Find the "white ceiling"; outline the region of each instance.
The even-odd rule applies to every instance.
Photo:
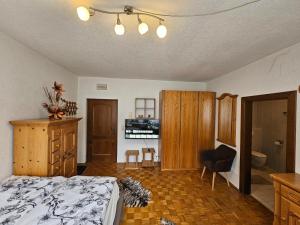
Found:
[[[137,32],[137,22],[136,17],[121,16],[121,20],[127,29],[124,36],[115,36],[113,28],[116,20],[115,16],[99,14],[93,17],[87,22],[80,21],[76,14],[76,7],[82,4],[108,10],[122,9],[126,4],[154,12],[184,14],[203,13],[229,8],[251,0],[130,0],[76,0],[0,0],[0,29],[17,40],[32,48],[73,72],[81,76],[91,76],[190,81],[203,81],[211,79],[234,70],[281,49],[300,42],[300,0],[266,0],[229,12],[218,15],[195,18],[166,18],[166,25],[168,29],[168,36],[162,40],[158,39],[155,33],[157,22],[150,18],[143,18],[150,25],[150,31],[144,37]]]

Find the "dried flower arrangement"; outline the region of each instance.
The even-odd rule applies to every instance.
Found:
[[[57,120],[62,119],[65,114],[65,104],[62,98],[63,92],[65,92],[65,91],[62,84],[58,84],[55,80],[54,85],[52,88],[53,90],[52,94],[47,87],[45,87],[43,88],[46,96],[48,98],[49,102],[50,103],[43,103],[42,106],[48,111],[49,115],[48,114],[49,119],[52,119]]]

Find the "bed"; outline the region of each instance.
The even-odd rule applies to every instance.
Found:
[[[119,225],[122,214],[122,197],[120,197],[119,189],[115,177],[98,177],[76,176],[70,178],[60,177],[39,177],[13,176],[1,182],[0,189],[0,225],[7,225],[84,225]]]

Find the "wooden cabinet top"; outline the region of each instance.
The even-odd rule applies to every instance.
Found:
[[[82,119],[80,118],[64,118],[61,120],[50,120],[46,118],[47,119],[36,119],[20,120],[10,121],[10,124],[14,125],[12,126],[24,125],[22,126],[31,125],[47,125],[45,126],[57,125],[65,123],[77,122],[78,121]]]
[[[275,174],[271,174],[272,179],[287,186],[299,192],[300,192],[300,174],[292,173],[279,173]]]

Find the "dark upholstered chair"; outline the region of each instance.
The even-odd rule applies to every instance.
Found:
[[[213,172],[212,186],[212,190],[214,190],[214,186],[216,174],[218,172],[228,172],[231,170],[232,164],[236,154],[235,150],[223,144],[219,146],[214,150],[207,150],[202,152],[201,156],[201,160],[204,167],[202,172],[201,179],[202,179],[205,173],[206,169],[207,169]],[[229,186],[229,183],[227,173],[225,173],[228,186]]]

